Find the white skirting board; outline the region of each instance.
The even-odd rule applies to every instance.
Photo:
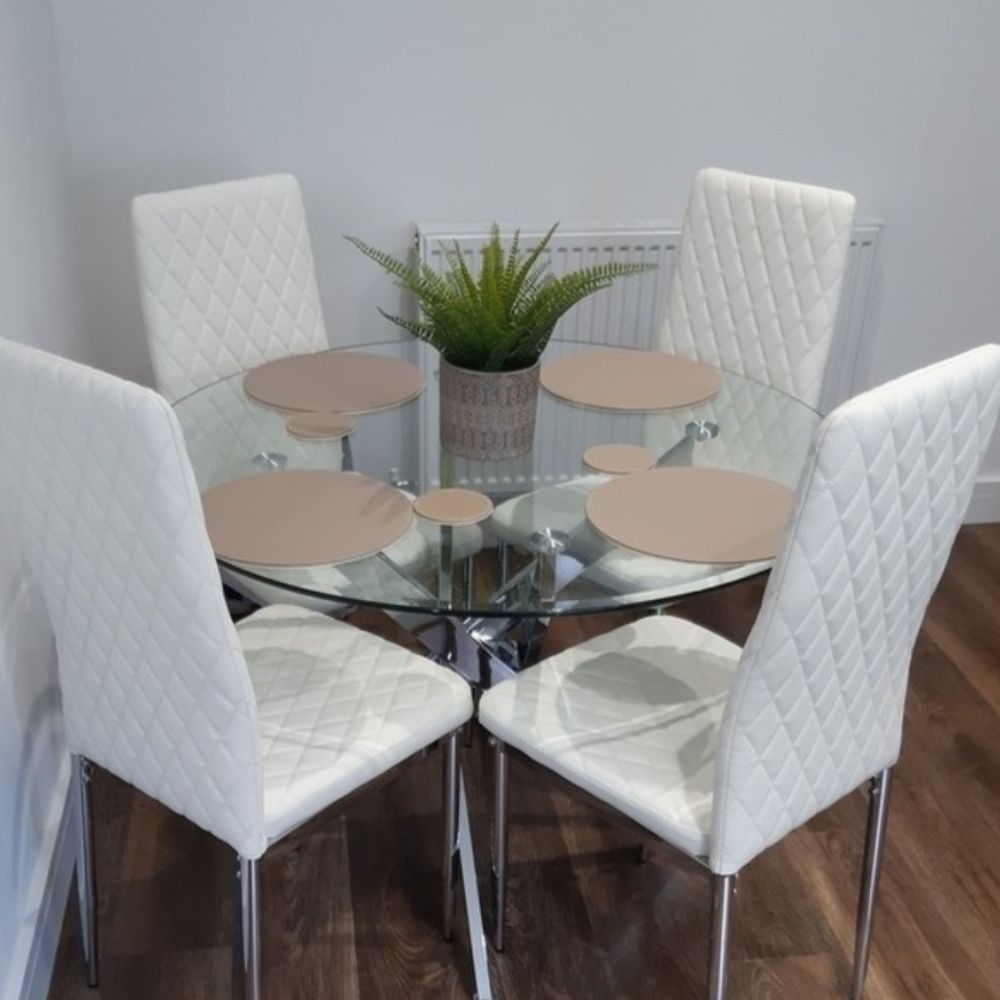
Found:
[[[987,476],[979,479],[974,488],[970,505],[965,518],[965,523],[970,524],[1000,522],[1000,476]]]
[[[72,835],[76,818],[76,807],[68,785],[68,768],[61,777],[59,803],[59,820],[49,825],[39,859],[37,879],[39,886],[34,895],[38,900],[33,934],[30,941],[18,942],[14,949],[27,953],[23,966],[23,976],[17,976],[15,967],[5,1000],[47,1000],[67,902],[72,885],[75,865],[75,841]]]

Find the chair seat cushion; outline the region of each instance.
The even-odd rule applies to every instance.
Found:
[[[709,848],[718,733],[726,700],[741,654],[740,647],[697,625],[669,616],[654,616],[639,620],[548,659],[484,694],[478,714],[483,726],[506,743],[634,819],[661,838],[693,857],[706,858]]]
[[[237,627],[256,696],[262,747],[265,831],[271,843],[341,798],[467,721],[473,713],[469,685],[444,667],[346,623],[294,606],[272,605],[243,620]]]

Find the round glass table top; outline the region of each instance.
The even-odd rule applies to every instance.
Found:
[[[813,409],[778,390],[742,376],[723,371],[720,393],[705,402],[657,413],[598,410],[576,406],[540,390],[533,448],[526,456],[500,461],[473,460],[447,454],[439,445],[437,353],[417,341],[361,345],[340,350],[376,353],[412,362],[422,369],[428,382],[420,397],[393,409],[354,416],[354,429],[347,437],[311,438],[294,435],[287,427],[288,414],[259,404],[244,393],[242,372],[203,387],[175,404],[199,489],[278,469],[354,469],[415,495],[437,487],[462,487],[488,494],[495,506],[490,518],[478,524],[450,527],[417,518],[403,537],[375,556],[330,566],[266,567],[219,560],[224,569],[241,577],[249,590],[271,588],[319,600],[466,617],[537,617],[596,612],[661,603],[735,582],[766,569],[769,563],[714,565],[650,557],[615,546],[591,529],[584,510],[588,495],[610,478],[587,469],[581,457],[587,449],[600,444],[639,444],[653,451],[659,465],[695,465],[748,472],[795,487],[820,418]],[[542,361],[596,346],[553,340]]]

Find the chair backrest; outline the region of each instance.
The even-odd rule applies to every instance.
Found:
[[[798,490],[792,522],[768,584],[759,616],[746,645],[721,726],[710,864],[715,872],[729,875],[778,839],[897,760],[912,650],[929,601],[941,575],[968,504],[981,460],[995,427],[1000,399],[1000,346],[988,345],[916,372],[854,398],[833,412],[821,425]]]
[[[698,172],[690,195],[668,295],[667,313],[660,343],[663,350],[704,361],[770,384],[813,406],[818,404],[845,271],[855,207],[855,198],[843,192],[709,168]]]
[[[0,338],[0,511],[7,516],[24,572],[43,598],[55,637],[67,745],[250,856],[259,856],[266,845],[262,822],[261,759],[256,704],[241,647],[227,611],[180,430],[168,403],[152,390]]]
[[[276,357],[322,350],[329,346],[318,293],[314,263],[300,188],[294,176],[272,175],[140,196],[131,203],[141,302],[158,390],[173,401],[215,380]]]

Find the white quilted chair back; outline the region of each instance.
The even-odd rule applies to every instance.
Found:
[[[262,824],[261,761],[255,700],[235,629],[229,619],[181,433],[168,403],[156,392],[36,350],[0,339],[0,503],[9,518],[26,574],[43,597],[55,636],[67,742],[70,752],[84,755],[226,841],[246,857],[260,856],[266,845]]]
[[[991,344],[914,373],[859,396],[834,411],[821,426],[799,488],[792,524],[771,576],[759,616],[746,645],[722,725],[716,778],[711,865],[714,872],[730,875],[772,843],[897,760],[911,653],[928,603],[942,573],[996,422],[1000,391],[1000,347]]]
[[[661,337],[662,350],[698,359],[771,385],[813,406],[818,404],[845,271],[856,199],[843,192],[709,168],[698,172],[690,195],[668,297],[667,314]]]
[[[313,258],[300,188],[294,176],[273,175],[135,197],[132,210],[141,301],[157,387],[172,402],[206,384],[276,357],[324,350],[329,346],[318,293]]]

